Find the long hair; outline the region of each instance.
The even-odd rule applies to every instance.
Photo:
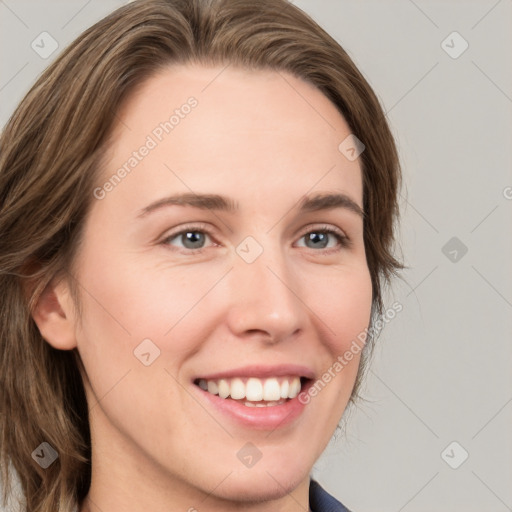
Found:
[[[57,351],[44,340],[30,314],[49,282],[71,270],[81,239],[85,217],[90,208],[93,190],[121,103],[154,74],[173,63],[193,63],[286,71],[312,84],[328,97],[346,120],[352,132],[367,147],[360,157],[363,178],[364,244],[373,288],[371,322],[383,311],[382,290],[404,266],[393,256],[394,229],[399,219],[398,199],[401,177],[398,154],[386,117],[374,92],[342,47],[306,14],[285,0],[139,0],[121,7],[79,35],[41,75],[11,116],[0,138],[0,420],[0,458],[5,503],[12,489],[10,464],[19,477],[26,512],[70,512],[88,493],[91,477],[91,443],[86,399],[80,372],[82,363],[77,350]],[[44,470],[33,455],[44,441],[58,453],[58,459]],[[361,357],[359,371],[350,400],[356,399],[364,370],[373,347],[373,336],[369,336]],[[78,290],[71,288],[78,304]]]

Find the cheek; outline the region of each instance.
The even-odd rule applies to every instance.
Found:
[[[360,265],[332,272],[329,280],[322,281],[330,283],[322,288],[310,282],[311,303],[318,318],[317,328],[322,334],[322,373],[315,385],[316,389],[310,389],[310,396],[304,398],[324,401],[325,422],[334,428],[345,408],[358,375],[360,359],[365,340],[364,335],[371,319],[372,289],[371,275],[366,265]]]
[[[79,278],[82,285],[82,299],[83,307],[82,328],[78,333],[78,348],[87,372],[87,379],[92,389],[91,403],[101,401],[101,405],[120,428],[127,415],[131,417],[139,433],[149,430],[148,435],[159,435],[164,438],[164,432],[159,432],[160,425],[176,425],[182,421],[173,417],[171,410],[161,409],[162,423],[148,425],[143,419],[154,413],[154,404],[169,403],[182,408],[180,390],[173,379],[178,376],[181,365],[197,348],[199,337],[190,328],[193,317],[198,328],[197,309],[202,297],[217,279],[214,275],[206,276],[197,271],[194,276],[178,269],[173,272],[166,272],[154,265],[150,269],[132,260],[116,261],[91,254],[80,270]],[[141,404],[136,411],[127,412],[127,403]],[[149,353],[150,364],[146,366],[144,362],[144,353]]]
[[[372,286],[370,273],[366,265],[357,268],[345,269],[331,272],[328,279],[324,279],[321,287],[313,282],[309,283],[311,306],[323,327],[325,335],[325,341],[332,356],[336,357],[348,349],[353,341],[357,339],[368,326],[370,321],[372,298]]]
[[[134,356],[133,351],[144,339],[150,339],[164,354],[168,354],[174,362],[196,349],[197,337],[192,335],[190,327],[198,326],[198,314],[206,321],[208,313],[202,306],[202,301],[226,270],[197,265],[185,265],[166,269],[163,264],[147,263],[143,255],[116,261],[96,254],[83,258],[88,263],[81,268],[80,281],[87,293],[83,293],[83,331],[81,336],[84,350],[100,351],[108,357],[117,358],[118,363],[131,363]],[[183,326],[187,327],[188,336],[179,336],[183,331]]]

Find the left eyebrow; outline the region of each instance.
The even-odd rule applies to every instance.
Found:
[[[154,211],[164,207],[176,205],[181,206],[189,206],[200,209],[207,210],[225,211],[231,213],[236,212],[239,208],[239,204],[230,198],[216,194],[206,194],[182,193],[163,198],[152,203],[139,211],[137,217],[143,217]],[[342,208],[355,213],[362,218],[364,218],[364,210],[351,198],[347,194],[340,193],[338,194],[317,194],[313,196],[304,196],[298,206],[299,212],[309,212]]]
[[[347,195],[342,193],[337,194],[319,194],[312,196],[305,196],[299,204],[299,211],[303,212],[307,212],[323,210],[327,210],[339,208],[343,208],[355,213],[363,219],[365,216],[364,210],[351,198]]]

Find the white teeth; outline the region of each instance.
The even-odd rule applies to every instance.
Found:
[[[230,394],[230,386],[228,382],[224,379],[220,379],[218,385],[218,393],[221,398],[227,398]],[[212,393],[215,394],[217,393]]]
[[[250,407],[269,407],[277,405],[281,405],[281,404],[286,402],[285,398],[280,400],[278,401],[271,401],[263,403],[259,402],[252,402],[246,401],[245,400],[244,405]]]
[[[270,378],[265,381],[263,388],[263,399],[266,401],[275,401],[281,399],[281,393],[280,386],[276,378]]]
[[[289,381],[286,379],[284,379],[281,384],[280,393],[281,398],[288,398],[289,385]]]
[[[263,386],[261,380],[256,378],[249,378],[246,385],[246,392],[245,390],[247,400],[252,401],[259,401],[263,400]]]
[[[232,380],[231,385],[231,389],[230,394],[231,398],[236,399],[240,399],[245,398],[246,391],[245,388],[244,384],[242,380],[238,378],[236,378]]]
[[[297,396],[299,394],[301,387],[300,379],[296,377],[291,381],[289,392],[288,394],[289,398],[293,398]]]
[[[275,377],[264,379],[254,378],[250,378],[245,381],[241,378],[210,380],[201,379],[197,382],[200,388],[224,399],[230,397],[236,400],[241,400],[246,399],[244,404],[248,406],[261,407],[276,405],[283,403],[289,398],[294,398],[299,394],[301,387],[300,377],[296,376],[292,377]]]
[[[207,388],[208,392],[214,394],[218,394],[219,390],[218,389],[217,383],[214,381],[209,381],[211,380],[207,381]]]

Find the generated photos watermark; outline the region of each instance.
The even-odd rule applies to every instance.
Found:
[[[144,158],[163,141],[165,137],[173,131],[192,111],[198,105],[198,101],[195,97],[191,96],[180,107],[175,109],[174,112],[168,119],[161,122],[148,134],[144,142],[137,150],[133,151],[129,158],[100,186],[96,187],[93,191],[94,197],[99,200],[103,199],[134,169],[135,169]]]
[[[395,318],[397,314],[403,310],[403,306],[400,302],[396,301],[387,310],[369,328],[367,327],[353,340],[350,347],[341,355],[340,354],[333,363],[311,387],[299,394],[298,399],[302,404],[308,404],[311,400],[311,398],[317,396],[325,387],[333,379],[352,361],[354,357],[362,351],[365,345],[367,338],[376,335],[384,326]]]

